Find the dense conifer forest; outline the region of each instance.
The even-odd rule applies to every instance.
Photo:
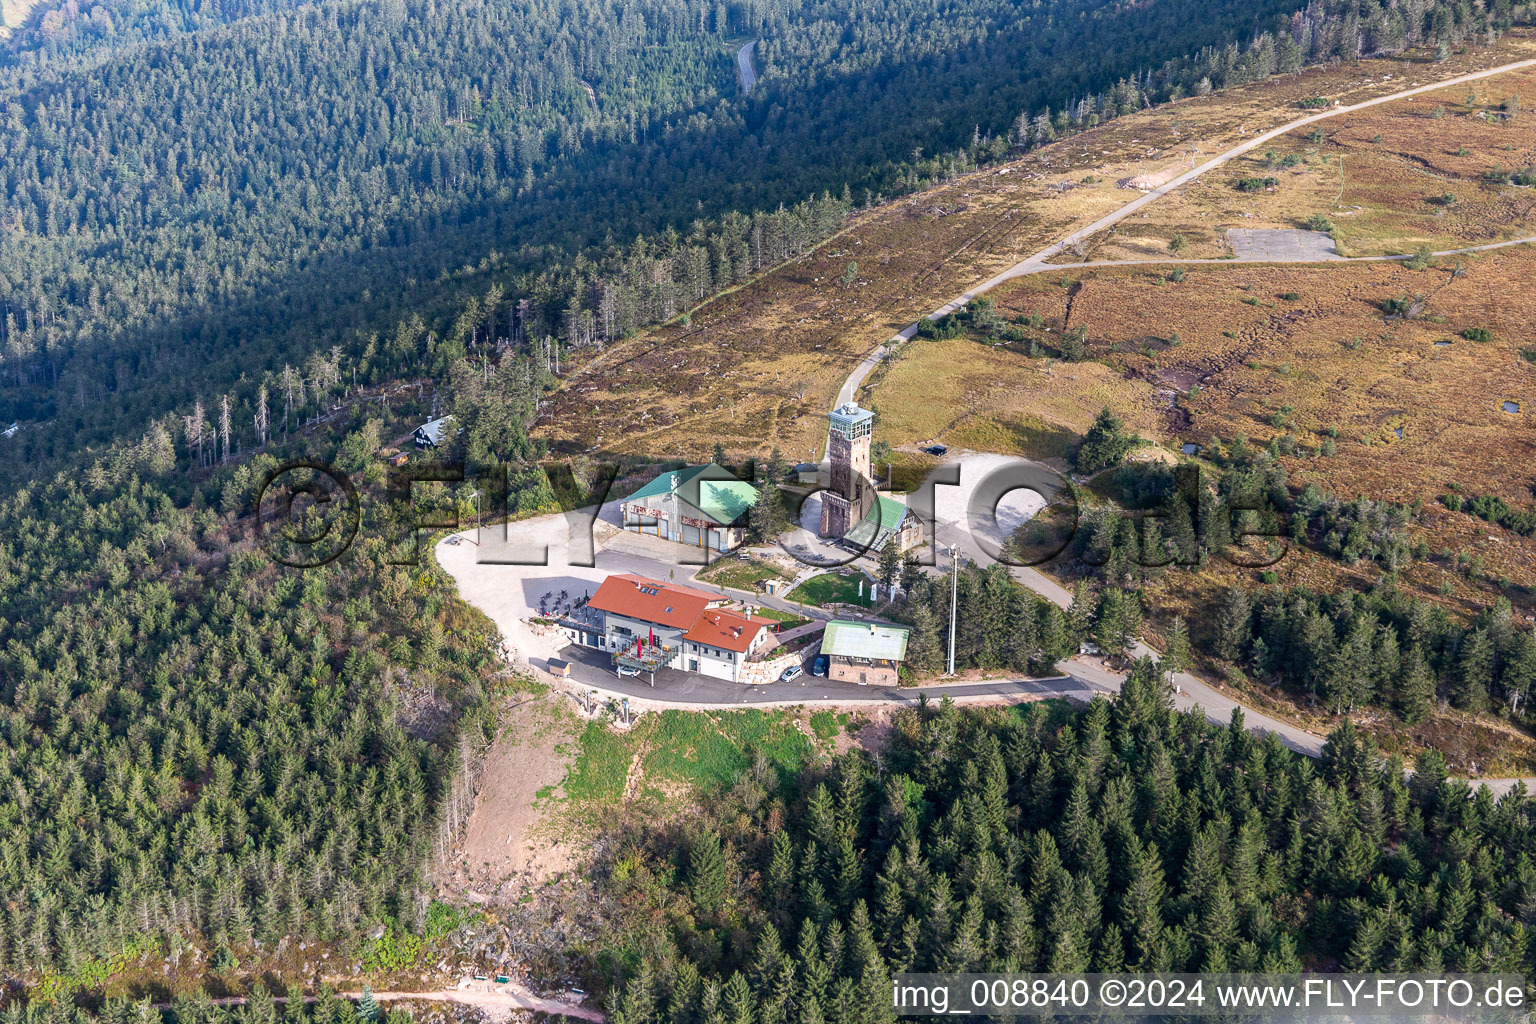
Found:
[[[609,1003],[617,1024],[771,1022],[847,1024],[892,1020],[889,975],[907,971],[1529,971],[1536,888],[1531,804],[1522,790],[1498,800],[1447,778],[1438,754],[1421,757],[1409,782],[1399,761],[1383,761],[1347,723],[1334,734],[1317,762],[1247,732],[1237,718],[1228,729],[1171,710],[1171,694],[1157,667],[1142,661],[1113,705],[1099,699],[1083,712],[1042,706],[964,711],[947,702],[899,712],[888,747],[845,754],[828,767],[782,781],[770,769],[751,774],[702,821],[639,835],[615,851],[605,882],[631,910],[632,930],[624,952],[628,981]]]
[[[272,949],[281,941],[347,939],[386,920],[419,930],[428,903],[425,861],[456,827],[474,781],[463,770],[494,727],[490,701],[503,687],[494,626],[459,601],[447,576],[427,565],[402,565],[408,550],[377,487],[379,423],[357,409],[357,430],[330,434],[328,459],[358,472],[364,498],[358,542],[342,559],[304,572],[279,565],[255,541],[246,509],[273,455],[189,476],[150,445],[138,466],[94,466],[80,481],[63,474],[0,499],[0,888],[0,972],[30,979],[85,976],[127,949],[214,957]]]
[[[1279,2],[958,4],[456,3],[68,3],[48,9],[6,42],[0,78],[0,420],[24,423],[4,444],[0,542],[0,971],[28,977],[83,970],[141,941],[211,951],[267,947],[287,936],[339,941],[386,919],[414,928],[426,912],[425,859],[462,810],[467,748],[484,741],[498,664],[492,631],[432,568],[392,565],[377,529],[330,567],[286,574],[253,549],[246,516],[260,474],[284,455],[324,456],[366,477],[379,446],[434,408],[381,386],[426,378],[466,429],[452,454],[512,466],[519,512],[554,501],[527,428],[564,355],[663,320],[836,232],[851,209],[1164,99],[1333,59],[1486,33],[1526,15],[1508,4],[1320,0],[1300,13]],[[1168,717],[1146,679],[1121,708],[1092,710],[1078,725],[1039,713],[1000,721],[939,710],[909,719],[886,767],[844,758],[823,796],[801,779],[809,814],[782,817],[803,796],[748,791],[713,854],[707,837],[685,845],[693,911],[660,931],[620,1012],[640,1022],[667,1005],[684,1021],[853,1018],[859,988],[898,962],[1200,964],[1230,929],[1237,962],[1356,955],[1329,945],[1370,918],[1385,936],[1355,961],[1519,960],[1530,870],[1523,806],[1465,800],[1424,765],[1412,792],[1353,753],[1312,768],[1251,738]],[[1095,627],[1021,595],[994,574],[968,569],[962,664],[1046,667]],[[910,603],[927,665],[943,602],[931,586]],[[760,37],[761,86],[741,97],[731,50]],[[1204,833],[1230,882],[1189,881],[1190,846]],[[1050,822],[1098,809],[1099,841]],[[612,882],[643,884],[657,854],[643,850]],[[1394,898],[1395,917],[1361,909],[1379,891]],[[1487,864],[1503,852],[1519,871],[1496,882]],[[269,1003],[231,1015],[272,1019]],[[757,863],[769,890],[738,872]],[[1321,841],[1338,857],[1300,857]]]
[[[120,0],[86,7],[70,1],[9,41],[0,75],[0,418],[49,423],[10,448],[31,462],[139,433],[149,420],[228,391],[249,406],[257,384],[336,346],[380,376],[443,371],[433,340],[459,327],[466,347],[505,337],[519,345],[600,343],[666,318],[835,232],[846,210],[1161,100],[1337,59],[1487,33],[1526,15],[1523,7],[1322,0],[1297,13],[1279,2],[1126,5],[1095,0],[1042,3],[744,5],[665,0],[636,5],[458,4],[419,0],[322,4],[146,5]],[[733,45],[756,36],[763,80],[744,98],[734,77]]]

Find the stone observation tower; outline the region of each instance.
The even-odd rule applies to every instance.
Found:
[[[859,407],[856,402],[849,402],[836,408],[830,415],[828,454],[830,463],[830,489],[822,493],[822,506],[819,534],[824,537],[842,538],[865,517],[877,496],[871,478],[871,443],[873,412]]]

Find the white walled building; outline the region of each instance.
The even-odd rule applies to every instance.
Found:
[[[742,665],[753,655],[772,647],[776,622],[724,607],[728,600],[716,594],[631,574],[608,576],[589,601],[587,606],[603,615],[603,629],[595,637],[597,647],[611,654],[616,670],[622,674],[649,673],[653,684],[656,669],[673,668],[735,682],[740,680]]]

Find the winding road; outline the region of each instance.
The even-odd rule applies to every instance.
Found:
[[[1231,260],[1194,260],[1112,261],[1101,264],[1050,265],[1046,261],[1127,217],[1204,174],[1289,132],[1321,121],[1453,86],[1536,66],[1536,59],[1527,59],[1398,92],[1296,119],[1233,147],[1048,246],[944,305],[929,316],[942,316],[960,309],[973,299],[1012,279],[1071,266],[1081,267],[1125,265],[1129,263],[1168,263],[1235,262]],[[886,345],[912,338],[916,333],[919,323],[913,323],[893,337]],[[1442,255],[1520,244],[1531,239],[1522,239],[1483,247],[1450,251]],[[1364,260],[1388,260],[1410,258],[1402,257],[1360,257]],[[1271,259],[1247,261],[1274,263]],[[1335,258],[1329,263],[1344,262]]]
[[[958,311],[975,298],[1011,280],[1030,275],[1061,270],[1134,265],[1225,263],[1276,263],[1277,259],[1189,259],[1125,260],[1060,264],[1045,262],[1073,246],[1110,227],[1153,202],[1214,169],[1285,134],[1314,123],[1418,95],[1535,66],[1536,59],[1527,59],[1429,84],[1296,119],[1231,148],[1064,237],[969,290],[929,314],[925,319],[940,317]],[[922,321],[912,323],[868,354],[848,377],[838,395],[835,406],[852,401],[871,370],[899,344],[915,336]],[[1436,256],[1459,255],[1536,242],[1535,236],[1480,246],[1437,252]],[[1332,258],[1329,263],[1407,260],[1411,254],[1392,256]]]
[[[457,579],[461,595],[492,617],[529,666],[537,669],[549,641],[533,634],[528,625],[537,592],[586,586],[616,571],[691,581],[696,567],[679,565],[675,554],[635,547],[648,539],[620,533],[594,548],[591,567],[547,567],[480,564],[480,547],[447,538],[436,548],[439,564]],[[636,679],[618,679],[605,665],[589,664],[571,648],[559,656],[573,661],[573,677],[566,685],[677,708],[823,703],[911,703],[919,690],[889,691],[833,684],[820,680],[746,688],[671,670],[659,674],[656,688]],[[1103,266],[1182,263],[1283,262],[1274,259],[1107,261],[1098,263],[1050,264],[1045,262],[1080,241],[1120,221],[1199,176],[1296,128],[1386,103],[1536,65],[1531,58],[1299,118],[1238,145],[1064,237],[940,307],[933,315],[945,315],[1005,281],[1035,273]],[[1063,676],[1037,680],[1010,680],[929,685],[922,692],[974,700],[1060,696],[1083,699],[1096,693],[1117,694],[1125,677],[1095,661],[1076,657],[1061,665]],[[1179,673],[1175,703],[1181,710],[1200,709],[1210,721],[1225,725],[1239,708],[1250,731],[1272,734],[1293,750],[1315,757],[1322,752],[1323,737],[1240,704],[1220,686],[1188,673]],[[522,542],[547,539],[551,556],[563,546],[573,552],[570,515],[553,515],[516,524]],[[844,381],[834,404],[853,400],[870,372],[897,344],[917,334],[915,322],[865,356]],[[935,543],[959,546],[964,555],[986,565],[990,558],[977,546],[963,515],[939,513]],[[1023,586],[1065,608],[1072,595],[1057,582],[1034,568],[1013,568],[1013,575]],[[818,616],[825,614],[757,594],[729,591],[732,597]],[[1527,238],[1435,253],[1446,256],[1510,247],[1536,240]],[[1536,779],[1476,779],[1499,795],[1520,782],[1532,787]],[[750,70],[752,42],[737,51],[745,89],[756,79]],[[965,462],[977,469],[988,456],[968,456],[962,463],[961,492],[966,489]],[[1158,657],[1153,649],[1137,643],[1132,655]],[[1355,257],[1359,261],[1392,261],[1410,256]],[[476,533],[471,529],[455,536],[466,540]]]
[[[757,77],[752,59],[753,53],[757,40],[752,40],[738,49],[736,56],[741,84],[745,94],[749,94],[756,83]]]
[[[1058,264],[1045,262],[1210,171],[1285,134],[1308,125],[1375,106],[1535,66],[1536,59],[1527,59],[1421,86],[1296,119],[1239,144],[1064,237],[964,293],[934,311],[929,317],[943,316],[963,308],[969,301],[1015,278],[1061,270],[1136,265],[1317,262],[1309,259],[1288,261],[1272,258],[1123,260]],[[1229,723],[1234,710],[1242,710],[1247,729],[1273,734],[1288,747],[1309,756],[1319,756],[1325,740],[1315,734],[1242,705],[1219,687],[1189,673],[1180,673],[1173,677],[1178,689],[1176,704],[1182,711],[1197,707],[1215,724]],[[866,355],[843,382],[834,406],[854,400],[871,371],[901,343],[916,335],[920,322],[914,322]],[[1098,692],[1118,692],[1125,676],[1076,658],[1063,666],[1073,682]],[[1013,568],[1016,581],[1063,608],[1070,604],[1071,595],[1059,584],[1034,568]],[[984,565],[991,561],[968,537],[964,523],[939,522],[934,542],[941,545],[959,544],[964,553]],[[1535,236],[1436,252],[1437,258],[1506,248],[1536,242]],[[1474,780],[1500,795],[1520,783],[1536,789],[1536,777]],[[1412,254],[1327,259],[1327,263],[1402,261],[1412,258]],[[1157,651],[1138,642],[1129,652],[1134,656],[1160,657]]]

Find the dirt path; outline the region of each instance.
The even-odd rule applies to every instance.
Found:
[[[532,1010],[595,1022],[603,1022],[606,1018],[601,1011],[557,999],[549,999],[537,996],[515,982],[496,985],[489,982],[461,982],[458,988],[421,992],[374,992],[374,998],[379,1001],[394,1001],[415,1000],[456,1003],[491,1010]],[[359,998],[362,993],[347,993],[348,998]]]
[[[531,1010],[602,1023],[606,1018],[601,1011],[562,1000],[537,996],[515,981],[501,984],[464,979],[457,987],[431,991],[412,992],[400,991],[379,991],[371,993],[378,1002],[409,1001],[447,1002],[478,1007],[489,1010]],[[242,1006],[249,1003],[251,996],[215,997],[207,1001],[214,1006]],[[364,994],[360,991],[344,991],[336,994],[345,999],[360,1000]],[[158,1003],[151,1007],[156,1010],[173,1009],[174,1003]],[[291,997],[279,995],[270,997],[274,1003],[287,1003]],[[310,994],[301,997],[305,1004],[316,1002],[320,996]]]

